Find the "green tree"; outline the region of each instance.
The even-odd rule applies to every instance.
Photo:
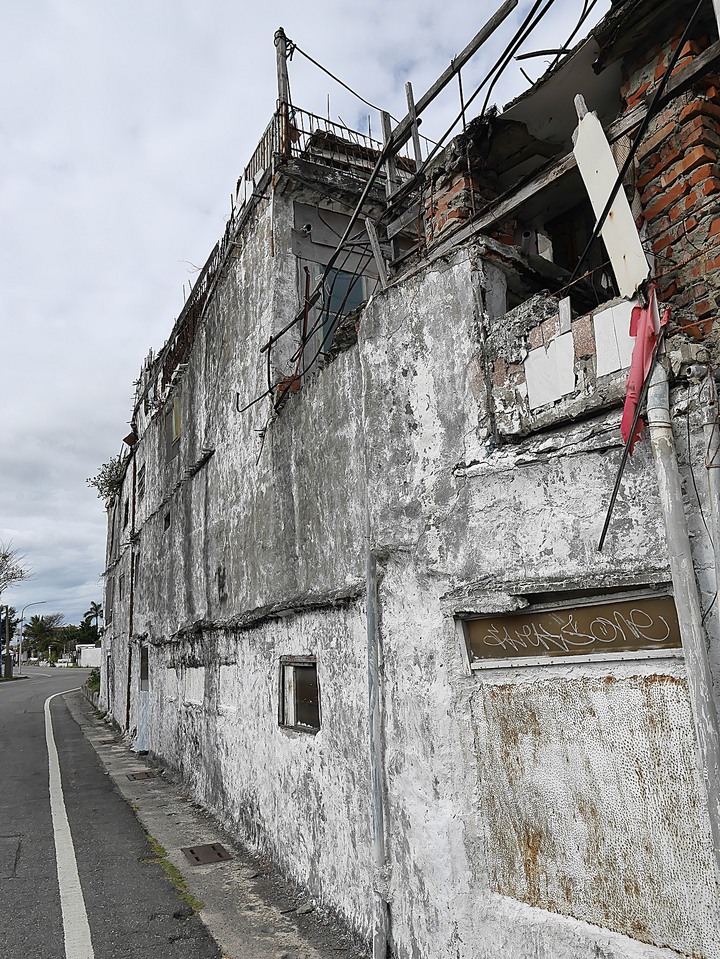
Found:
[[[94,602],[91,602],[89,610],[84,613],[84,620],[94,620],[96,630],[99,631],[99,623],[100,619],[103,615],[103,610],[101,604]]]
[[[42,655],[52,659],[57,659],[57,645],[61,642],[62,622],[64,616],[60,613],[54,613],[43,616],[33,615],[23,630],[27,644],[28,654],[33,655]],[[51,647],[53,648],[53,655],[50,657]]]
[[[74,631],[73,636],[76,644],[88,645],[97,643],[99,634],[97,626],[91,622],[89,618],[85,618],[78,626],[69,627]]]

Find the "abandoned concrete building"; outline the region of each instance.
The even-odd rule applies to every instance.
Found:
[[[467,102],[463,132],[441,150],[420,140],[417,117],[516,3],[509,0],[418,102],[408,87],[408,116],[377,142],[305,112],[291,102],[286,70],[293,43],[277,31],[278,109],[237,185],[232,216],[162,350],[147,357],[137,383],[123,482],[109,504],[101,702],[134,743],[184,778],[193,797],[220,818],[234,835],[270,859],[379,957],[583,959],[689,956],[720,959],[720,757],[717,710],[720,683],[720,425],[716,390],[720,233],[720,41],[712,0],[620,0],[582,42],[571,39],[540,81],[502,110]],[[639,441],[620,421],[628,405],[648,421]]]

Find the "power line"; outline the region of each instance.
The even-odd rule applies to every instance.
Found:
[[[411,192],[417,182],[423,175],[434,158],[454,129],[462,119],[464,112],[499,69],[498,77],[494,80],[489,92],[488,97],[496,81],[511,59],[517,49],[543,17],[555,0],[536,0],[531,10],[514,36],[494,65],[477,87],[469,99],[465,101],[462,109],[445,132],[439,139],[432,150],[411,179],[396,191],[395,197],[405,196]],[[546,6],[534,20],[535,15],[544,2]],[[487,100],[481,113],[486,112]]]
[[[363,97],[338,77],[299,47],[295,42],[289,41],[290,48],[289,57],[291,59],[294,52],[298,52],[337,83],[366,105],[380,113],[385,112],[382,108],[375,105]],[[389,114],[395,123],[400,123],[393,115]]]

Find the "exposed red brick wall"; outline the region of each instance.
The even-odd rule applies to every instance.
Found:
[[[661,299],[672,304],[673,329],[699,341],[711,333],[718,308],[720,253],[720,172],[718,165],[720,146],[720,104],[717,97],[720,84],[717,74],[708,74],[691,89],[669,103],[651,122],[646,136],[638,151],[639,175],[636,183],[641,196],[648,242],[656,258],[655,270],[660,280]],[[621,92],[628,109],[651,97],[666,69],[684,27],[681,22],[665,43],[650,45],[624,64],[624,80]],[[712,41],[707,35],[699,35],[685,43],[673,74],[679,75]]]
[[[482,210],[499,195],[500,190],[489,175],[478,171],[466,169],[454,172],[443,172],[434,178],[425,201],[425,239],[428,247],[434,244]],[[511,221],[498,227],[492,236],[502,242],[513,244],[515,229],[515,221]]]

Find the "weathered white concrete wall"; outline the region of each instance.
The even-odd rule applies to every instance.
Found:
[[[140,643],[150,644],[149,749],[183,774],[193,793],[247,840],[274,858],[324,906],[337,912],[363,937],[369,934],[372,895],[364,598],[365,512],[369,507],[372,544],[379,566],[391,939],[398,959],[423,956],[554,959],[660,957],[666,948],[711,959],[720,957],[717,899],[682,662],[512,669],[470,674],[455,628],[456,613],[493,611],[512,596],[669,581],[652,465],[643,445],[630,463],[604,553],[595,549],[619,455],[618,411],[599,404],[593,417],[549,430],[545,422],[503,421],[496,390],[497,327],[504,310],[504,274],[472,249],[436,261],[371,301],[361,319],[359,343],[314,378],[273,418],[265,401],[237,415],[235,393],[246,403],[267,388],[261,346],[298,308],[296,265],[290,251],[292,198],[276,195],[271,240],[270,203],[261,204],[218,285],[176,390],[182,405],[182,436],[170,457],[163,411],[148,420],[134,456],[146,471],[146,494],[136,508],[136,542],[116,527],[134,475],[129,469],[115,512],[116,537],[108,561],[115,592],[102,676],[113,713],[123,727],[129,689],[131,730],[138,725]],[[278,726],[279,657],[316,655],[323,722],[316,736]],[[687,505],[702,570],[711,565],[691,495]],[[135,566],[132,623],[128,595],[132,550]],[[515,442],[496,445],[503,429]]]
[[[482,345],[474,340],[490,272],[463,253],[377,299],[364,314],[361,338],[375,546],[387,559],[382,591],[391,836],[402,837],[393,853],[393,932],[399,955],[424,955],[439,941],[463,945],[460,955],[499,954],[482,914],[497,894],[542,909],[547,955],[594,955],[598,926],[618,934],[611,955],[633,955],[629,939],[707,957],[720,955],[720,931],[710,838],[682,664],[660,659],[645,665],[612,664],[567,668],[554,675],[547,667],[466,674],[452,624],[452,610],[493,611],[493,594],[524,594],[669,581],[669,575],[651,461],[645,444],[631,460],[607,545],[601,555],[596,549],[620,451],[616,414],[497,450],[489,443],[491,410],[482,389],[474,391],[473,370],[483,367]],[[527,945],[533,940],[534,913],[519,911],[515,922],[528,924]],[[593,925],[573,928],[571,947],[564,915]],[[699,543],[698,565],[707,561],[707,545]],[[482,954],[478,942],[493,942]]]
[[[308,888],[324,906],[340,911],[360,933],[368,934],[368,891],[371,879],[368,769],[357,747],[364,742],[367,713],[362,681],[365,651],[364,604],[353,601],[333,607],[270,620],[244,631],[230,630],[200,635],[194,643],[158,648],[150,682],[153,698],[161,710],[174,709],[176,722],[152,724],[150,748],[180,772],[198,799],[215,810],[226,824],[280,864],[295,881]],[[278,725],[279,662],[282,655],[316,655],[322,719],[317,735],[285,728]]]

